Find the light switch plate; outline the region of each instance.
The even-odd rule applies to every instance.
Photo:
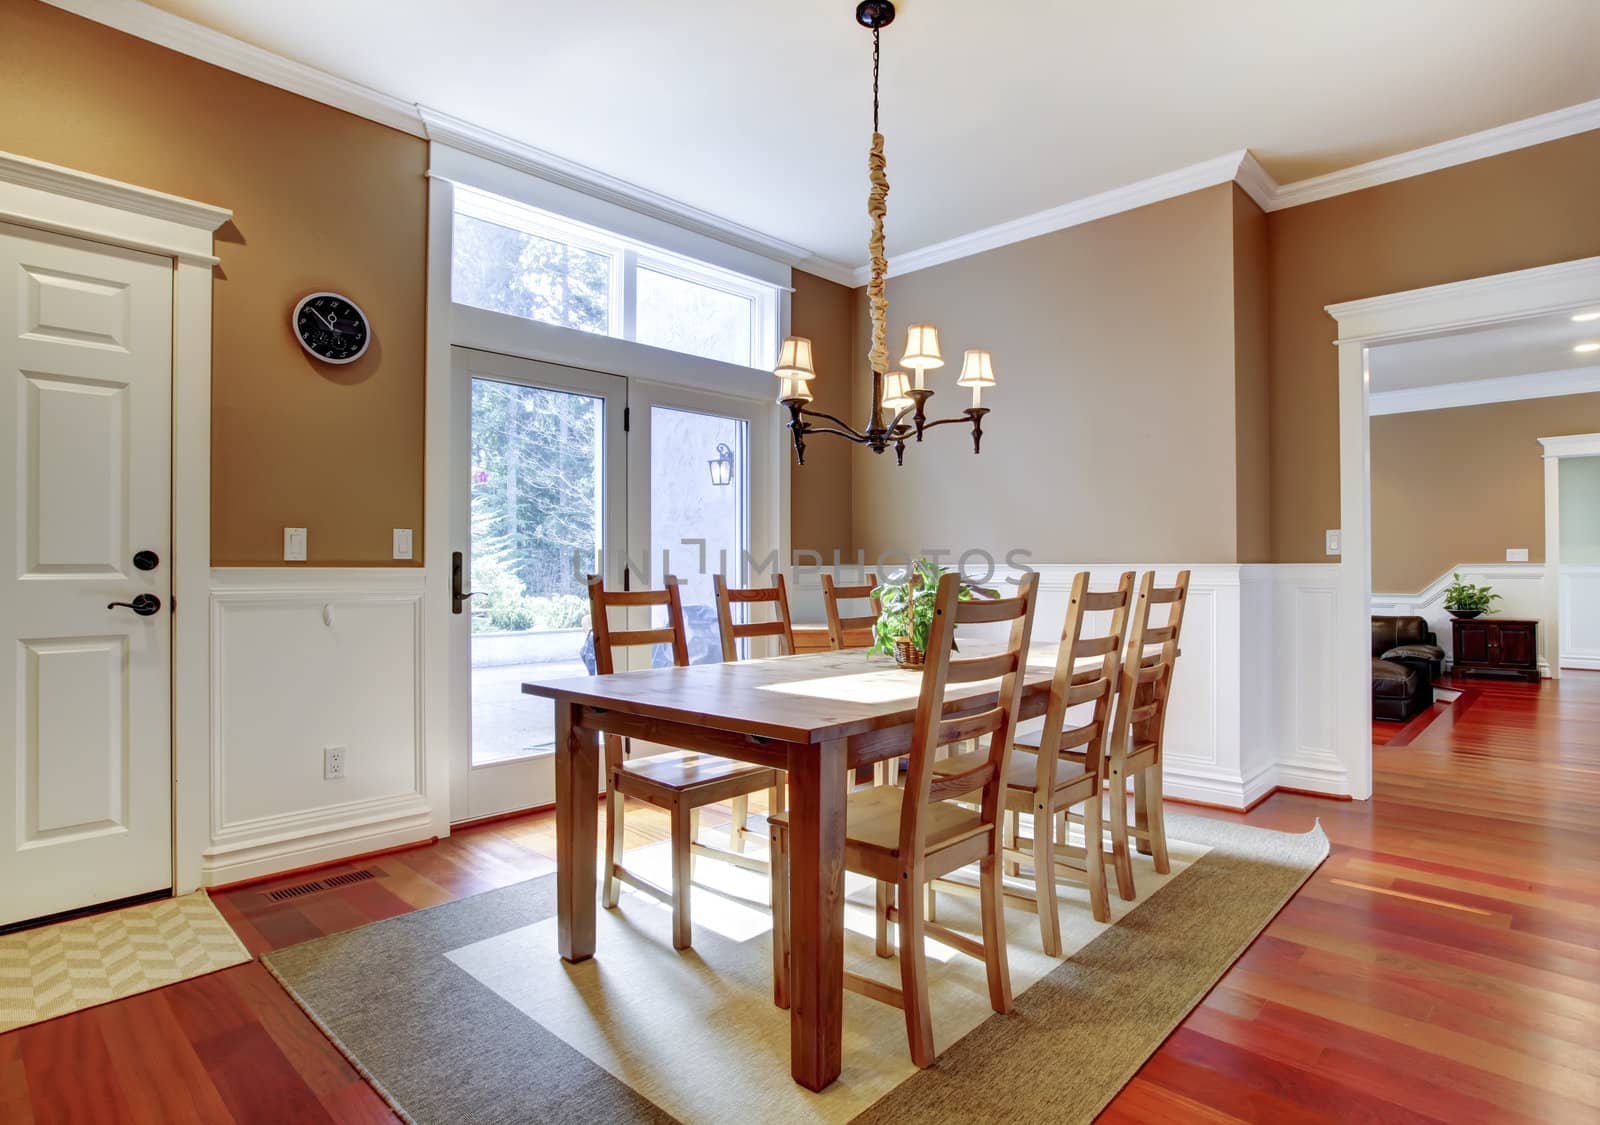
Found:
[[[307,528],[284,528],[284,561],[307,561]]]
[[[1341,554],[1342,544],[1342,532],[1338,529],[1330,529],[1325,532],[1325,549],[1327,555],[1336,556]]]
[[[1508,548],[1506,551],[1506,562],[1529,562],[1529,549],[1525,548]]]
[[[409,560],[413,558],[413,536],[412,529],[405,529],[395,528],[393,532],[393,558],[397,560]]]

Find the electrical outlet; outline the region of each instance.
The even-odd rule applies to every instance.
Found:
[[[1507,548],[1506,553],[1506,562],[1529,562],[1529,548]]]
[[[324,780],[337,780],[345,778],[346,747],[339,746],[337,747],[325,747],[324,752]]]

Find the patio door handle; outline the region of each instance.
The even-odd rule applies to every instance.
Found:
[[[452,613],[458,615],[462,613],[464,603],[472,597],[476,596],[476,592],[464,592],[462,588],[463,576],[463,553],[459,551],[452,553]]]

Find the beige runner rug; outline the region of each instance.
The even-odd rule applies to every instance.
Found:
[[[249,961],[252,957],[206,895],[198,893],[57,923],[0,937],[0,1033]]]

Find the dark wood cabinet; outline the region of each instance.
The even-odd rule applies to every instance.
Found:
[[[1457,675],[1474,674],[1506,676],[1535,680],[1539,679],[1536,621],[1494,617],[1453,621],[1454,647],[1452,672]]]

